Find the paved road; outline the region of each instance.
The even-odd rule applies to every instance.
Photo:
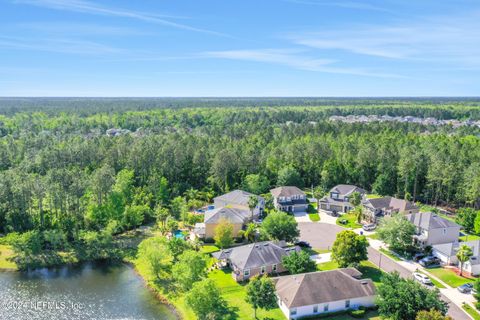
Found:
[[[330,249],[335,240],[336,234],[346,229],[336,225],[323,223],[306,222],[304,223],[299,223],[298,226],[300,230],[300,239],[309,242],[313,248],[322,249]],[[368,249],[368,259],[373,263],[385,271],[390,272],[397,271],[403,278],[411,278],[412,276],[411,272],[388,257],[382,254],[378,251],[370,247]],[[449,308],[448,315],[455,320],[460,320],[469,319],[462,309],[460,308],[443,295],[441,295],[443,300],[449,304]]]

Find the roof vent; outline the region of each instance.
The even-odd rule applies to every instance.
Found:
[[[264,243],[264,246],[268,246],[270,244],[268,243]]]
[[[362,285],[366,285],[369,283],[366,281],[362,281],[361,283]]]

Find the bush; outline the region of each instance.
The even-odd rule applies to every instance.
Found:
[[[350,316],[352,316],[354,318],[363,318],[365,316],[366,312],[366,311],[363,307],[362,309],[354,310],[350,310],[349,312]]]

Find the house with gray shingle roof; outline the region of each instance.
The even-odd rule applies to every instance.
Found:
[[[325,211],[336,212],[340,213],[341,212],[345,213],[353,209],[354,207],[350,202],[350,198],[353,193],[357,192],[362,196],[366,194],[365,190],[356,186],[352,185],[341,184],[334,187],[329,191],[329,194],[324,197],[319,201],[320,209]]]
[[[480,275],[480,240],[472,240],[474,241],[458,242],[459,241],[454,242],[434,245],[432,247],[432,254],[438,258],[444,263],[450,265],[456,265],[459,267],[458,259],[456,255],[460,246],[464,244],[468,246],[472,249],[473,254],[468,261],[463,264],[463,271],[468,274],[475,276]]]
[[[378,222],[378,219],[386,216],[390,216],[395,213],[406,214],[414,214],[419,212],[419,209],[413,202],[388,196],[384,197],[378,198],[365,198],[362,200],[363,218],[365,220],[372,223]]]
[[[306,199],[306,194],[302,190],[297,187],[293,186],[282,186],[270,190],[271,195],[272,193],[274,207],[278,210],[289,212],[306,212],[308,205]]]
[[[279,307],[288,319],[293,319],[352,309],[357,309],[361,306],[366,307],[374,306],[376,293],[374,283],[369,279],[360,279],[362,275],[356,268],[344,268],[328,271],[322,271],[279,277],[274,279]]]
[[[285,248],[278,244],[271,241],[264,241],[222,250],[212,254],[215,258],[226,263],[232,270],[232,276],[237,281],[244,281],[256,275],[269,274],[278,274],[286,271],[282,263],[282,258],[291,252],[301,250],[297,247],[291,247]]]
[[[265,201],[263,197],[238,189],[214,198],[214,204],[215,208],[228,207],[241,209],[250,210],[249,203],[250,197],[257,197],[258,201],[257,207],[253,209],[253,219],[256,219],[262,214],[265,207]]]
[[[419,213],[420,212],[406,215],[407,220],[414,224],[416,228],[416,233],[414,237],[415,243],[423,247],[441,244],[458,242],[461,226],[452,221],[443,218],[432,212],[425,212]]]

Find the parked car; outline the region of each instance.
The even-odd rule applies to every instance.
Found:
[[[415,255],[413,259],[414,259],[415,262],[419,262],[422,259],[426,257],[426,255],[422,253],[419,253]]]
[[[376,228],[376,224],[372,223],[373,224],[364,224],[362,227],[363,230],[366,231],[371,231],[375,229]]]
[[[311,244],[310,246],[309,242],[305,241],[298,241],[300,242],[296,242],[295,245],[300,246],[298,247],[311,248]]]
[[[338,217],[339,215],[336,210],[332,210],[334,211],[329,211],[328,214],[334,217]]]
[[[461,293],[463,293],[467,294],[472,292],[473,288],[473,283],[467,283],[462,285],[457,288]]]
[[[428,268],[440,266],[440,260],[436,257],[430,256],[426,256],[428,257],[422,258],[419,262],[419,264],[424,267]]]
[[[429,277],[421,273],[415,272],[413,274],[414,279],[419,282],[426,285],[432,285],[432,283]]]

